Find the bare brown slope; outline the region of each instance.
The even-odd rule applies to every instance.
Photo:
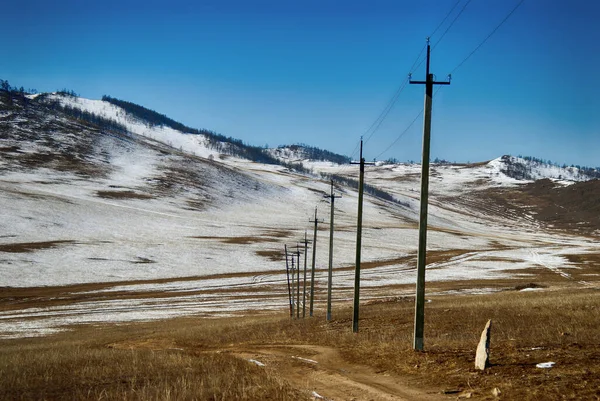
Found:
[[[515,188],[494,188],[482,191],[476,193],[477,202],[469,202],[469,207],[476,207],[483,210],[487,213],[491,211],[509,211],[513,215],[527,216],[543,223],[550,228],[574,230],[581,233],[590,234],[600,229],[600,179],[577,183],[564,187],[559,185],[548,179],[543,179]]]

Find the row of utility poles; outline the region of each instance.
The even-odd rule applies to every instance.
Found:
[[[430,144],[431,118],[433,90],[433,85],[450,85],[450,75],[448,81],[436,82],[430,71],[430,43],[427,37],[426,73],[424,81],[413,81],[409,73],[409,84],[425,84],[425,90],[421,184],[419,223],[419,240],[417,256],[417,276],[415,302],[415,313],[413,349],[421,351],[424,346],[423,340],[424,322],[426,250],[427,230]],[[296,253],[288,253],[287,244],[285,250],[290,307],[290,317],[294,317],[296,311],[296,318],[300,318],[300,306],[302,306],[302,317],[305,317],[307,261],[308,240],[305,231],[304,246],[304,280],[302,302],[300,302],[300,245],[296,245]],[[351,162],[360,166],[359,174],[358,215],[357,225],[356,256],[352,324],[353,332],[357,333],[359,326],[361,248],[362,232],[362,218],[365,165],[374,163],[366,163],[363,157],[363,142],[361,137],[359,162]],[[331,209],[330,218],[330,236],[327,293],[327,321],[331,321],[331,304],[333,257],[334,207],[335,199],[340,197],[334,194],[332,178],[331,185],[331,194],[323,196],[330,198]],[[313,317],[314,297],[314,286],[317,231],[317,226],[320,222],[317,217],[316,207],[314,220],[308,220],[314,223],[312,266],[310,290],[310,304],[309,315]]]
[[[304,318],[306,314],[306,294],[307,276],[308,244],[312,242],[308,240],[306,230],[303,242],[301,242],[304,246],[304,275],[303,284],[302,301],[300,301],[300,264],[301,246],[297,243],[295,252],[288,251],[287,245],[284,246],[285,254],[288,289],[290,312],[290,317],[300,319],[300,309],[302,306],[302,317]],[[329,261],[327,292],[327,321],[331,320],[331,305],[333,260],[334,210],[335,199],[342,197],[334,194],[334,183],[332,178],[331,183],[331,191],[329,195],[324,195],[324,197],[329,198],[331,203],[330,220]],[[317,208],[315,207],[314,219],[308,221],[314,224],[311,276],[310,281],[309,306],[309,316],[312,317],[314,312],[314,290],[316,263],[316,249],[318,228],[318,224],[325,222],[318,219]]]

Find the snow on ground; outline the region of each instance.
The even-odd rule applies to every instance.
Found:
[[[55,94],[47,96],[51,100],[58,100],[62,106],[68,106],[90,112],[102,117],[113,120],[123,125],[132,133],[150,138],[161,142],[176,149],[184,151],[190,154],[206,158],[217,153],[208,147],[206,137],[202,135],[192,135],[183,133],[170,127],[151,125],[134,117],[121,108],[109,102],[101,100],[94,100],[78,97]]]
[[[326,220],[318,232],[316,286],[319,296],[316,307],[322,307],[322,291],[326,284],[329,207],[322,196],[330,191],[329,183],[312,176],[297,175],[280,166],[264,165],[232,157],[214,159],[222,168],[196,163],[188,166],[182,156],[166,155],[133,137],[131,143],[104,142],[105,158],[97,157],[97,163],[110,167],[106,176],[88,177],[47,168],[2,170],[0,181],[0,246],[57,241],[54,245],[25,252],[0,252],[0,287],[55,286],[82,283],[116,283],[98,290],[80,290],[79,295],[126,293],[146,293],[143,297],[132,299],[110,299],[58,306],[0,311],[0,335],[7,337],[47,334],[71,324],[160,319],[191,314],[224,315],[246,310],[285,310],[288,304],[284,261],[268,257],[302,241],[306,229],[311,238],[315,204],[318,208],[318,218]],[[457,281],[505,279],[538,266],[570,281],[575,267],[566,257],[571,254],[600,253],[600,246],[591,239],[546,231],[527,219],[496,220],[459,205],[448,205],[442,197],[459,193],[468,188],[519,185],[517,181],[503,175],[499,159],[486,163],[468,166],[432,165],[428,248],[432,253],[459,250],[459,254],[429,262],[427,281]],[[365,196],[363,221],[362,260],[376,265],[363,270],[361,284],[366,289],[361,299],[377,296],[385,287],[415,283],[420,165],[411,164],[383,165],[366,168],[367,182],[392,193],[398,204]],[[334,244],[334,300],[339,303],[350,298],[354,280],[357,192],[336,186],[336,193],[344,195],[336,201]],[[206,158],[211,154],[202,136],[184,134],[166,127],[149,126],[107,102],[54,95],[65,105],[80,107],[124,124],[134,133]],[[180,189],[161,196],[154,185],[165,181],[165,171],[174,171],[176,183],[187,170],[201,171]],[[358,168],[331,163],[303,161],[305,166],[319,172],[357,177]],[[149,195],[149,199],[100,197],[99,191],[125,191]],[[41,152],[44,144],[23,143],[22,152]],[[167,282],[126,283],[137,280],[153,280],[171,278]],[[203,207],[190,207],[190,201],[200,202]],[[237,288],[234,298],[224,292]]]

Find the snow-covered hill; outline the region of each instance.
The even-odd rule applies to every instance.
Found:
[[[318,165],[332,166],[333,165],[347,164],[351,161],[349,157],[337,154],[329,151],[306,145],[289,145],[287,146],[280,146],[276,148],[267,149],[266,152],[276,159],[286,163],[299,163],[306,164],[311,167]]]
[[[496,166],[500,172],[508,176],[519,180],[532,181],[544,179],[556,180],[566,182],[580,182],[600,178],[600,170],[596,169],[583,169],[579,167],[565,165],[561,166],[532,158],[524,158],[505,155],[500,158],[493,161],[494,166]]]
[[[84,322],[160,318],[192,313],[221,314],[247,309],[264,310],[286,308],[287,296],[283,245],[295,246],[313,226],[309,222],[318,206],[318,219],[329,220],[329,205],[323,204],[331,183],[317,174],[300,174],[280,165],[257,163],[216,150],[203,135],[190,135],[172,128],[149,123],[108,102],[56,94],[0,103],[0,287],[5,287],[0,323],[0,335],[39,334],[58,326]],[[510,279],[518,271],[528,272],[536,266],[571,277],[572,268],[577,267],[567,256],[599,252],[597,243],[584,236],[554,232],[527,213],[510,213],[492,203],[476,204],[485,188],[513,188],[521,182],[503,173],[507,161],[503,158],[473,165],[432,165],[428,246],[432,256],[428,268],[429,282]],[[393,195],[398,203],[371,196],[365,196],[362,258],[367,263],[362,278],[366,299],[397,293],[398,288],[413,288],[416,253],[420,166],[407,164],[369,166],[366,182]],[[354,189],[336,182],[336,221],[334,262],[335,302],[347,301],[352,289],[356,233],[357,194]],[[356,179],[357,166],[312,160],[284,148],[272,154],[287,162],[300,160],[315,172]],[[317,309],[322,308],[328,256],[327,230],[320,224],[316,252]],[[125,127],[126,131],[106,129],[52,108],[52,102],[87,111]],[[27,307],[30,297],[24,295],[20,304],[13,303],[26,288],[44,286],[55,302],[47,308]]]
[[[49,94],[43,97],[43,102],[50,102],[57,101],[62,105],[86,111],[93,114],[116,122],[124,126],[130,133],[140,135],[161,142],[166,145],[185,152],[189,154],[207,158],[215,152],[210,149],[207,138],[202,135],[190,135],[166,126],[154,125],[135,117],[122,108],[103,100],[93,100],[80,97],[63,94]]]

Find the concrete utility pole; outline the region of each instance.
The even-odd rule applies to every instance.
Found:
[[[365,163],[365,159],[363,157],[363,141],[361,136],[360,151],[360,161],[357,163],[353,162],[350,164],[359,164],[360,166],[359,186],[358,209],[357,231],[356,252],[356,260],[355,275],[354,292],[353,315],[353,332],[358,333],[359,309],[360,278],[361,249],[362,227],[362,215],[363,203],[364,181],[364,170],[365,164],[375,164],[373,163]]]
[[[291,285],[292,297],[292,318],[294,317],[295,305],[296,301],[295,288],[295,282],[294,284],[295,276],[295,269],[294,265],[295,259],[294,253],[292,253],[291,256],[291,273],[292,281]]]
[[[301,256],[300,247],[298,243],[296,247],[297,251],[297,282],[297,289],[296,318],[299,319],[300,317],[300,254]]]
[[[290,272],[289,268],[288,259],[287,245],[284,245],[285,252],[286,266],[287,279],[288,291],[289,300],[290,312],[290,318],[293,318],[293,302],[291,290],[290,277]]]
[[[329,250],[328,279],[327,296],[327,307],[326,320],[329,321],[331,320],[332,289],[332,282],[333,260],[333,246],[334,224],[334,203],[336,198],[341,198],[341,196],[334,195],[334,188],[333,177],[331,180],[331,191],[329,196],[325,195],[323,196],[330,198],[331,205],[330,206],[330,227]]]
[[[306,292],[307,270],[307,247],[309,242],[310,242],[307,238],[307,233],[305,229],[305,235],[303,243],[304,243],[304,271],[303,292],[302,313],[302,317],[305,318],[306,306]]]
[[[313,309],[314,303],[314,286],[315,274],[316,254],[317,234],[318,224],[324,222],[318,220],[317,215],[317,207],[315,207],[315,213],[314,220],[310,220],[308,221],[314,223],[313,247],[312,258],[311,282],[310,287],[310,299],[309,316],[312,317],[314,308]]]
[[[429,180],[430,142],[431,120],[432,107],[433,85],[450,85],[450,74],[447,82],[438,82],[434,81],[434,75],[430,73],[430,45],[429,38],[427,38],[426,81],[413,81],[409,73],[409,78],[410,84],[425,84],[425,90],[424,121],[423,136],[422,163],[420,210],[419,233],[418,258],[415,311],[414,338],[413,348],[419,351],[423,351],[424,314],[425,294],[426,241],[427,237],[428,190]]]

